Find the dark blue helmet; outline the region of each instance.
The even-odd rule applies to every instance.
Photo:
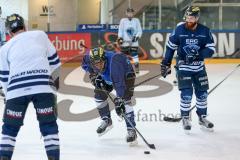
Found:
[[[15,33],[20,30],[24,29],[25,25],[24,24],[24,20],[20,15],[16,14],[11,14],[13,15],[8,16],[6,20],[6,26],[7,30],[13,33]]]

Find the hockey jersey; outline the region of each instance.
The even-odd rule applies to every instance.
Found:
[[[0,50],[0,82],[7,100],[10,99],[22,96],[35,94],[40,93],[55,93],[52,87],[53,83],[53,80],[51,75],[55,70],[59,68],[61,64],[58,56],[56,50],[48,38],[47,34],[41,31],[29,31],[20,33],[9,40]]]
[[[104,70],[101,74],[94,66],[91,65],[90,58],[89,54],[87,54],[83,57],[82,68],[86,71],[90,73],[96,73],[101,75],[102,77],[106,82],[106,83],[111,84],[113,85],[116,91],[118,97],[123,97],[125,93],[126,87],[125,80],[128,74],[130,74],[134,73],[134,71],[131,64],[129,60],[126,56],[122,54],[118,54],[110,51],[105,51],[105,53],[106,61]]]
[[[132,42],[133,37],[139,37],[139,39],[142,35],[142,30],[139,19],[135,18],[133,18],[130,20],[127,18],[122,18],[119,25],[118,36],[119,38],[123,38],[123,42],[122,46],[137,46],[140,44],[137,42]]]
[[[172,33],[169,38],[169,39],[167,43],[165,57],[163,61],[165,63],[171,63],[174,53],[175,50],[177,50],[177,60],[182,62],[181,63],[178,67],[178,69],[184,71],[197,72],[202,70],[205,69],[204,62],[204,58],[208,58],[212,56],[214,54],[215,50],[215,46],[213,38],[209,28],[200,24],[198,24],[195,30],[190,30],[185,27],[185,23],[180,23]],[[199,59],[196,63],[196,61],[191,64],[187,64],[185,63],[186,57],[190,52],[191,48],[192,49],[196,50],[199,54]]]

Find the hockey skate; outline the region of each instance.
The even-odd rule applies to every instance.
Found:
[[[11,160],[9,158],[4,156],[5,157],[0,157],[0,160]]]
[[[183,128],[186,134],[189,134],[189,132],[191,129],[191,125],[190,120],[188,116],[183,116],[182,118],[182,122]]]
[[[126,137],[126,140],[130,147],[131,146],[136,146],[138,144],[137,139],[137,135],[135,130],[134,129],[130,129],[130,131],[129,129]]]
[[[134,65],[135,69],[135,73],[138,74],[139,74],[140,70],[139,69],[139,63],[135,63]]]
[[[202,130],[213,132],[214,130],[213,131],[214,124],[208,120],[207,120],[205,115],[201,115],[203,116],[199,116],[199,125],[200,125]]]
[[[101,136],[105,134],[110,130],[113,128],[112,121],[110,118],[108,119],[102,120],[102,121],[96,132],[97,132],[99,136]]]
[[[55,158],[53,157],[48,157],[48,160],[55,160]]]

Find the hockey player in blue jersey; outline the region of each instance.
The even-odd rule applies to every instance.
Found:
[[[213,123],[206,119],[207,113],[207,98],[208,94],[207,90],[209,89],[208,78],[205,67],[204,63],[204,59],[210,57],[214,54],[215,50],[215,46],[213,38],[209,28],[197,22],[199,21],[200,11],[199,7],[189,6],[186,11],[184,16],[185,22],[177,26],[176,28],[170,36],[167,43],[165,56],[161,63],[161,73],[164,78],[171,73],[171,63],[175,50],[177,50],[177,72],[178,86],[181,93],[180,107],[183,125],[184,130],[188,131],[191,130],[191,126],[189,114],[193,92],[194,90],[196,97],[196,106],[197,110],[196,112],[199,117],[199,124],[204,127],[212,130],[213,126]]]
[[[122,116],[124,113],[126,116],[132,123],[135,127],[134,112],[133,107],[131,102],[131,98],[133,95],[133,91],[135,79],[135,74],[131,64],[127,57],[123,54],[119,54],[109,51],[105,51],[100,47],[89,50],[91,51],[83,57],[82,67],[85,71],[89,73],[89,77],[92,83],[95,87],[94,94],[95,92],[95,99],[98,111],[102,121],[100,125],[97,129],[97,132],[100,136],[104,134],[110,129],[112,128],[112,121],[108,102],[107,100],[108,96],[106,92],[110,93],[114,89],[116,90],[117,96],[114,100],[117,115]],[[131,144],[136,142],[137,137],[136,132],[132,127],[126,120],[127,132],[128,132],[127,136],[126,141]]]
[[[0,83],[3,88],[4,93],[6,97],[6,102],[3,117],[2,134],[0,144],[0,160],[11,160],[15,148],[16,138],[23,123],[28,104],[32,102],[36,111],[37,119],[39,122],[39,126],[43,139],[48,160],[60,160],[60,151],[58,131],[58,126],[56,122],[56,117],[55,112],[56,102],[55,90],[58,86],[59,74],[54,71],[58,70],[61,64],[58,57],[56,50],[48,38],[47,34],[42,31],[26,31],[23,18],[17,14],[13,14],[7,17],[6,24],[8,32],[12,38],[0,49]],[[27,134],[25,138],[29,137]]]
[[[142,30],[140,22],[138,18],[134,18],[134,9],[132,8],[128,8],[126,11],[127,18],[122,18],[120,21],[118,33],[118,42],[121,46],[121,52],[132,57],[134,64],[135,71],[138,75],[139,71],[139,58],[138,54],[139,46],[139,39],[141,38],[142,34]]]

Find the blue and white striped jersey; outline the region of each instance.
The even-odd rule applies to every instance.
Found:
[[[165,64],[171,63],[174,53],[175,49],[177,52],[178,60],[182,62],[178,67],[178,69],[184,71],[197,72],[202,70],[205,69],[204,64],[204,58],[208,58],[212,56],[214,54],[215,50],[215,46],[213,38],[209,28],[201,24],[198,24],[196,29],[192,31],[193,30],[190,30],[185,27],[185,23],[180,23],[176,28],[171,34],[167,43],[165,56],[164,60],[163,60]],[[190,52],[192,49],[196,50],[199,54],[199,61],[195,61],[191,64],[187,64],[185,63],[186,57]]]
[[[53,83],[52,74],[55,70],[59,68],[61,64],[58,56],[56,50],[48,38],[47,34],[42,31],[29,31],[20,33],[8,41],[0,50],[0,82],[7,100],[18,97],[40,93],[55,93],[52,87]]]

